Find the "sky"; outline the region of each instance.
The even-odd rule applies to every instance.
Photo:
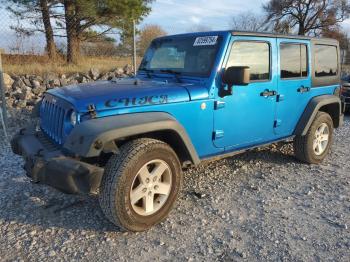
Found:
[[[176,33],[187,32],[197,28],[199,26],[215,30],[226,29],[230,28],[230,22],[234,14],[245,12],[260,13],[262,12],[262,4],[268,1],[266,0],[188,0],[156,0],[152,6],[152,11],[149,16],[144,19],[143,24],[160,24],[169,34]]]
[[[157,24],[163,27],[168,34],[175,34],[195,31],[199,31],[203,29],[210,30],[219,30],[232,29],[231,23],[232,17],[236,14],[245,13],[249,12],[258,15],[262,15],[262,5],[269,0],[155,0],[152,4],[152,11],[143,21],[139,26],[140,29],[147,24]],[[0,48],[4,48],[8,51],[10,47],[16,45],[16,38],[9,25],[17,24],[4,9],[1,9],[0,24]],[[26,39],[24,44],[27,51],[31,50],[35,52],[39,52],[44,49],[45,41],[44,37],[42,34]],[[350,18],[341,24],[350,36]],[[57,41],[63,41],[61,39]]]
[[[245,13],[262,14],[262,5],[269,0],[186,0],[156,0],[152,5],[152,11],[148,17],[146,17],[141,26],[145,24],[159,24],[170,34],[192,31],[200,26],[214,30],[219,30],[231,28],[230,23],[234,14]],[[342,23],[344,29],[348,31],[350,36],[350,18],[346,21]]]

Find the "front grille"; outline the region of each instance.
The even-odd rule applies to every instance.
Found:
[[[69,108],[64,106],[61,101],[57,101],[60,99],[47,95],[46,94],[43,100],[40,113],[41,117],[41,128],[45,134],[51,138],[55,142],[58,144],[63,144],[63,140],[65,135],[64,132],[64,121],[69,110]]]

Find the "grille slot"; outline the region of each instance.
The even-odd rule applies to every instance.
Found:
[[[38,138],[39,140],[45,148],[47,151],[51,152],[59,150],[59,147],[50,140],[44,133],[40,132],[38,134]]]
[[[45,97],[42,104],[41,113],[41,127],[44,133],[53,140],[56,144],[63,144],[64,128],[64,119],[68,110],[66,109],[55,100],[51,97]]]

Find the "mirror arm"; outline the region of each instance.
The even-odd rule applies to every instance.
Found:
[[[219,93],[219,95],[221,98],[232,95],[233,93],[233,86],[227,85],[227,89],[223,88],[225,87],[220,88]]]

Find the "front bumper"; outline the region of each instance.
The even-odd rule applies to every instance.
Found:
[[[103,169],[101,168],[67,156],[62,153],[60,149],[53,144],[41,131],[38,131],[33,127],[21,130],[11,141],[11,146],[14,153],[23,156],[25,162],[24,169],[26,170],[27,174],[34,182],[38,182],[46,184],[66,193],[77,194],[77,193],[88,194],[97,194],[103,173]]]

